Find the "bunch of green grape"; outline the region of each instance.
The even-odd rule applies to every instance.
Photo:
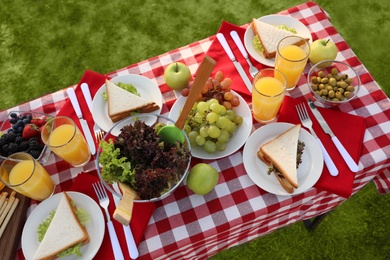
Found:
[[[236,114],[233,110],[229,109],[219,103],[217,99],[212,99],[205,101],[200,101],[195,103],[185,123],[184,130],[188,136],[192,147],[198,146],[202,147],[206,152],[211,153],[218,151],[224,151],[230,138],[231,138],[243,121],[242,117]]]

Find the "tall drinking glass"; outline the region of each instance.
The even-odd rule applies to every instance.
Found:
[[[43,142],[58,156],[70,164],[75,167],[79,167],[83,166],[89,162],[91,156],[86,140],[77,126],[71,118],[63,116],[59,116],[53,118],[46,123],[42,130],[41,135]]]
[[[36,200],[41,201],[47,198],[53,194],[55,186],[49,175],[43,166],[29,154],[24,152],[19,152],[11,155],[3,161],[0,167],[0,178],[3,183],[15,191],[23,195]]]
[[[291,90],[295,88],[298,81],[301,76],[304,69],[307,63],[308,58],[310,53],[310,45],[308,41],[301,37],[297,36],[287,36],[280,41],[277,46],[277,51],[275,61],[275,68],[283,73],[287,79],[287,90]]]
[[[252,109],[253,115],[256,120],[261,123],[267,123],[273,121],[276,117],[278,113],[285,95],[287,83],[287,80],[283,73],[275,69],[271,68],[260,70],[258,74],[254,77],[252,87]]]

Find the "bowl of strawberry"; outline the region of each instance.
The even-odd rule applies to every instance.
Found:
[[[46,162],[50,153],[50,149],[48,149],[41,139],[41,131],[47,120],[53,116],[43,113],[27,111],[11,111],[7,116],[7,118],[1,119],[0,138],[0,161],[1,161],[10,155],[17,152],[26,152],[30,154],[42,164]]]

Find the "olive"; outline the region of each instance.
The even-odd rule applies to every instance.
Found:
[[[346,80],[345,78],[345,82],[348,84],[351,84],[352,83],[352,79],[351,78],[347,78]]]
[[[315,76],[314,75],[311,79],[311,82],[314,84],[319,83],[317,81],[317,77]]]
[[[345,91],[344,93],[344,97],[348,98],[347,99],[352,97],[352,93],[348,91]]]
[[[312,84],[311,86],[314,91],[316,91],[318,89],[318,85],[316,84]]]
[[[338,92],[336,92],[335,95],[336,98],[340,100],[343,96],[342,97],[342,93]]]
[[[340,101],[338,98],[333,98],[330,100],[336,102]]]
[[[328,93],[328,97],[332,99],[335,97],[335,94],[334,90],[329,90]]]
[[[334,78],[330,78],[329,81],[329,85],[333,86],[332,87],[336,86],[337,80]]]
[[[318,74],[319,77],[321,78],[325,77],[325,73],[322,71],[321,70]]]
[[[328,90],[324,89],[323,88],[320,92],[322,96],[327,96],[328,94]]]
[[[336,75],[335,77],[336,81],[340,81],[341,80],[341,76],[340,75]]]
[[[325,89],[329,91],[334,89],[333,88],[333,87],[329,85],[326,85]]]
[[[329,79],[324,77],[324,78],[321,79],[321,83],[326,84],[328,83]]]
[[[318,89],[321,90],[325,88],[325,85],[321,83],[320,85],[319,83]]]
[[[345,89],[350,92],[354,92],[354,87],[350,85]]]
[[[339,72],[337,68],[332,68],[331,73],[331,74],[335,76],[338,75]]]
[[[342,74],[341,77],[341,79],[346,80],[348,77],[348,75],[346,74]]]
[[[339,88],[336,90],[342,94],[344,93],[344,89],[343,88]]]
[[[341,82],[340,83],[340,87],[344,89],[347,88],[348,84],[344,81],[343,81]]]

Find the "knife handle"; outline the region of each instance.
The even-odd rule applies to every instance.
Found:
[[[327,151],[323,145],[320,139],[318,138],[316,138],[321,148],[323,154],[324,160],[324,161],[329,171],[332,176],[337,176],[338,174],[338,170],[331,158]]]
[[[78,103],[78,102],[74,89],[71,87],[70,86],[67,90],[67,93],[70,100],[72,104],[76,114],[78,118],[82,118],[82,115],[80,107]]]
[[[243,57],[247,59],[248,58],[248,54],[245,49],[240,38],[239,37],[237,32],[235,31],[231,31],[230,34],[233,39],[235,43],[238,47],[240,51],[243,56]]]
[[[92,115],[92,99],[88,84],[86,83],[82,83],[81,86],[82,91],[84,96],[90,112]]]
[[[352,172],[356,172],[359,171],[359,167],[352,158],[344,147],[336,136],[334,136],[331,138],[333,142],[342,156],[344,160],[347,164],[349,168]]]
[[[235,57],[229,45],[228,44],[226,39],[222,33],[217,33],[217,37],[220,43],[231,60],[234,61],[235,59]]]

